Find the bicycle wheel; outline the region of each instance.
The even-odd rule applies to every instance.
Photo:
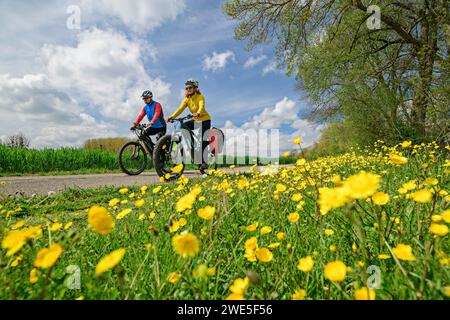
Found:
[[[178,179],[183,173],[186,165],[182,162],[182,158],[184,154],[181,143],[172,141],[171,135],[166,135],[158,140],[154,148],[153,155],[153,161],[154,167],[159,177],[163,177],[167,180],[171,180]]]
[[[141,174],[145,170],[148,161],[146,152],[140,144],[139,142],[133,141],[125,144],[120,148],[118,159],[121,170],[125,173],[132,176]]]
[[[218,156],[215,152],[213,153],[210,152],[208,153],[207,166],[208,164],[207,168],[202,169],[201,166],[199,170],[202,175],[206,174],[210,174],[211,171],[216,170],[217,170],[218,166]]]

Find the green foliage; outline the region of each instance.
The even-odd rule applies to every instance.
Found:
[[[285,67],[288,75],[295,75],[299,89],[306,91],[312,104],[310,119],[322,121],[346,120],[356,128],[351,133],[368,138],[362,143],[368,145],[377,137],[393,144],[407,139],[417,142],[435,140],[443,145],[450,140],[450,115],[448,111],[450,100],[448,87],[450,70],[448,33],[449,28],[450,6],[447,0],[425,1],[362,1],[326,0],[317,5],[317,1],[282,1],[230,0],[224,6],[225,15],[240,22],[235,31],[235,38],[247,41],[249,48],[274,39],[277,45],[276,54],[280,67]],[[367,20],[371,15],[367,10],[369,5],[378,5],[381,12],[381,29],[372,29],[367,26]]]
[[[117,153],[102,151],[88,151],[80,149],[71,148],[38,150],[19,148],[12,148],[0,145],[0,173],[34,173],[64,171],[72,171],[88,169],[111,170],[118,170]]]

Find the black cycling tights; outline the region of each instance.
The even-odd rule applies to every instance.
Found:
[[[203,134],[211,128],[211,120],[206,120],[201,122],[193,121],[195,120],[191,120],[186,122],[183,124],[191,130],[197,129],[201,126],[200,138],[202,139],[202,155],[203,155],[206,148],[208,147],[209,143],[209,141],[203,141]],[[202,164],[206,164],[206,159],[203,158],[203,156],[202,157]],[[193,146],[193,139],[191,142]]]

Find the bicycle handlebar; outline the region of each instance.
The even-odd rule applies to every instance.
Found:
[[[180,118],[172,119],[168,121],[171,123],[172,123],[176,121],[180,122],[184,122],[183,121],[192,119],[194,117],[191,115],[187,115],[187,116]]]

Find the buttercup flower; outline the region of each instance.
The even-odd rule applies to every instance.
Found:
[[[397,248],[393,248],[392,251],[396,257],[400,260],[409,261],[415,261],[416,259],[412,252],[412,250],[411,246],[403,244],[399,244],[395,247]]]
[[[41,249],[38,253],[34,262],[34,266],[35,266],[42,269],[47,269],[53,266],[61,255],[63,250],[62,251],[62,247],[58,244],[54,244],[48,248]]]
[[[311,256],[306,256],[306,257],[299,259],[299,262],[297,266],[297,269],[304,272],[307,272],[311,271],[314,265],[314,261]]]
[[[338,282],[344,281],[346,277],[347,272],[347,268],[345,264],[341,261],[335,261],[333,262],[329,262],[325,267],[324,271],[325,277],[331,281]]]
[[[100,234],[105,235],[109,233],[114,229],[115,223],[113,219],[106,209],[102,207],[98,206],[93,206],[88,213],[88,222],[92,230]]]
[[[183,234],[175,235],[172,239],[172,244],[175,251],[178,254],[184,258],[189,257],[193,257],[198,253],[200,246],[199,242],[197,238],[194,234],[190,233],[181,233]]]
[[[122,248],[114,251],[102,258],[97,265],[95,271],[95,273],[97,276],[107,271],[112,269],[118,264],[119,264],[126,252],[126,250]]]

